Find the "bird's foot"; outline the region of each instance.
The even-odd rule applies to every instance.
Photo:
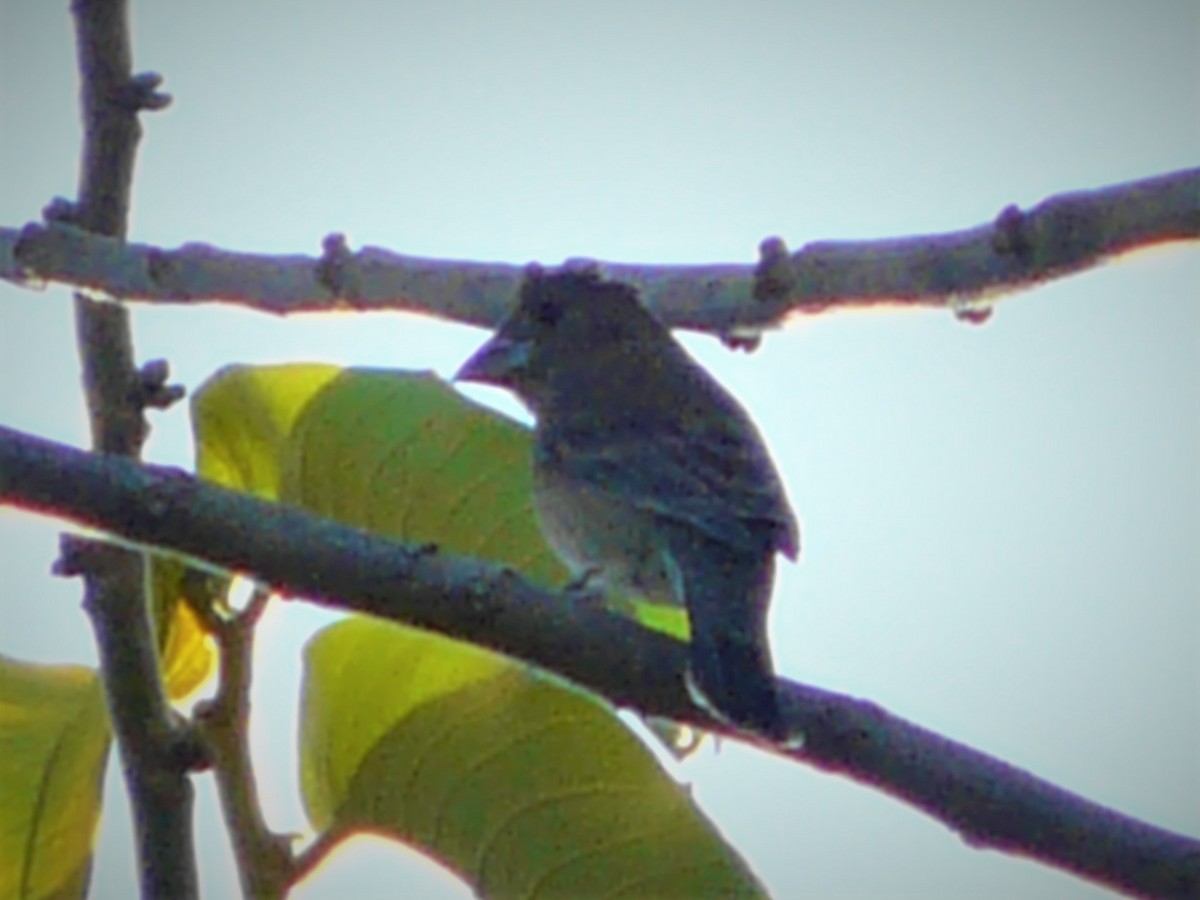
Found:
[[[597,568],[589,568],[581,573],[565,585],[562,590],[572,603],[584,606],[604,606],[606,601],[606,588],[601,570]]]

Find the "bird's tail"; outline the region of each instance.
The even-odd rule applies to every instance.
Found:
[[[766,541],[760,552],[713,539],[683,525],[672,530],[670,547],[677,589],[686,601],[691,631],[689,684],[695,700],[722,719],[782,742],[790,733],[779,711],[766,624],[774,573],[774,550]]]

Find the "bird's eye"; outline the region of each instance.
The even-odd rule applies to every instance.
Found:
[[[556,325],[562,317],[564,311],[563,304],[557,298],[542,296],[533,304],[530,311],[534,320],[541,325],[552,327]]]

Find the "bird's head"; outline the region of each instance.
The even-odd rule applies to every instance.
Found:
[[[618,282],[605,282],[594,271],[572,271],[548,274],[535,270],[526,275],[515,307],[493,336],[457,372],[454,379],[494,385],[512,390],[537,413],[563,384],[619,377],[613,368],[627,368],[633,348],[670,340],[668,332],[641,304],[633,288]]]

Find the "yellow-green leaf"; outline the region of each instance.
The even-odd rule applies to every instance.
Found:
[[[295,419],[325,383],[338,377],[342,370],[334,366],[310,364],[256,367],[248,366],[229,366],[219,371],[192,396],[192,413],[196,447],[197,474],[206,479],[271,499],[277,499],[282,465],[288,456],[288,444]]]
[[[215,671],[217,659],[215,645],[183,596],[183,583],[188,574],[188,567],[181,559],[169,556],[155,556],[150,559],[151,577],[148,582],[152,591],[151,606],[157,633],[161,675],[167,695],[173,702],[185,699],[205,684]],[[206,573],[200,577],[211,580],[217,577]]]
[[[282,482],[281,497],[333,518],[415,542],[435,542],[445,548],[511,565],[549,583],[562,583],[568,574],[543,539],[532,509],[530,463],[531,441],[527,428],[465,399],[434,374],[353,369],[326,383],[294,422],[291,460]]]
[[[322,830],[382,832],[419,847],[459,873],[480,895],[490,897],[637,897],[762,897],[763,891],[741,859],[635,736],[599,702],[476,648],[364,618],[347,620],[321,632],[306,648],[300,764],[310,819]]]
[[[37,665],[0,657],[0,799],[0,898],[83,897],[88,881],[99,813],[102,783],[110,742],[110,735],[102,688],[94,671],[85,667]]]
[[[316,636],[307,651],[301,733],[302,791],[311,820],[322,831],[377,830],[410,842],[450,865],[488,896],[572,896],[604,888],[614,893],[757,895],[761,890],[737,855],[608,707],[582,692],[497,655],[408,628],[364,619],[346,621]],[[352,370],[334,374],[325,366],[224,369],[193,400],[200,472],[225,484],[301,505],[353,525],[518,567],[536,579],[561,584],[567,573],[542,538],[532,510],[528,429],[465,399],[431,374]]]

